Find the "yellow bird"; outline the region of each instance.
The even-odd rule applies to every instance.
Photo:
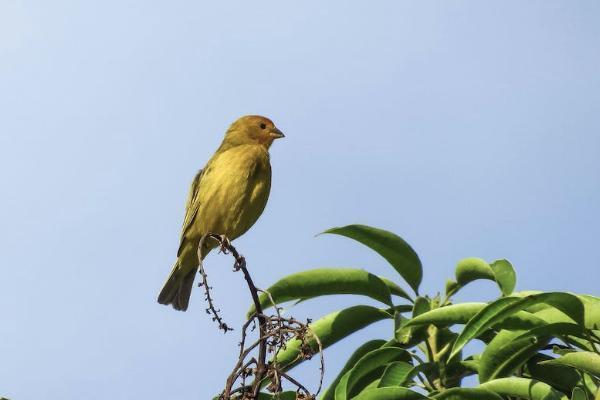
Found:
[[[271,120],[261,116],[251,115],[239,118],[228,129],[221,145],[202,170],[197,173],[191,185],[186,205],[186,210],[176,262],[158,298],[158,302],[183,311],[187,309],[194,279],[199,265],[198,247],[202,236],[208,233],[223,235],[232,240],[244,234],[256,221],[262,213],[268,200],[271,183],[271,169],[268,150],[275,139],[284,137],[283,133],[277,129]],[[217,245],[215,240],[205,240],[204,245],[199,254],[202,259]]]

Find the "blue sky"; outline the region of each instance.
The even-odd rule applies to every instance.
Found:
[[[474,1],[286,2],[112,1],[5,1],[0,2],[0,221],[0,316],[0,394],[16,399],[206,399],[220,390],[234,361],[237,333],[222,335],[205,314],[201,293],[196,289],[189,312],[179,313],[155,303],[155,297],[174,261],[188,183],[217,147],[227,126],[240,115],[258,113],[270,116],[288,137],[272,146],[273,184],[268,207],[256,226],[235,244],[247,258],[258,285],[265,287],[290,272],[329,265],[364,268],[400,281],[393,269],[377,256],[347,239],[313,235],[329,227],[361,222],[395,231],[413,245],[425,265],[423,291],[436,294],[462,257],[509,258],[518,270],[518,289],[562,290],[599,294],[597,253],[600,222],[600,3],[594,1]],[[231,272],[230,259],[212,254],[206,262],[217,300],[229,324],[240,325],[249,301],[241,277]],[[390,323],[379,323],[326,352],[327,376],[330,380],[353,347],[373,337],[390,337]],[[365,300],[339,297],[306,303],[289,313],[299,317],[317,316]],[[492,283],[476,283],[458,299],[490,299],[497,295]],[[298,371],[305,382],[316,383],[314,364]]]

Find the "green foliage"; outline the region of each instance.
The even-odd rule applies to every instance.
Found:
[[[349,355],[346,364],[320,396],[321,400],[397,400],[401,399],[470,400],[530,399],[537,400],[600,400],[600,297],[559,292],[513,292],[516,284],[515,270],[507,260],[486,261],[478,258],[466,258],[458,262],[454,279],[446,282],[444,296],[426,296],[418,292],[422,277],[422,265],[415,251],[399,236],[387,231],[362,225],[351,225],[328,230],[324,233],[342,235],[362,243],[382,256],[417,295],[413,300],[401,286],[402,282],[380,277],[361,269],[339,268],[316,269],[293,274],[274,283],[261,298],[264,308],[290,301],[305,301],[328,295],[343,294],[362,296],[380,304],[383,308],[361,304],[332,313],[316,320],[309,325],[324,349],[377,321],[388,320],[390,329],[388,341],[380,339],[368,341]],[[481,279],[493,281],[499,289],[498,298],[489,302],[454,303],[453,296],[472,282]],[[305,361],[301,356],[300,341],[294,340],[275,358],[287,370]],[[475,374],[480,384],[472,388],[462,387],[462,379]],[[312,337],[308,344],[315,350],[319,348]],[[290,391],[280,398],[294,398]],[[477,346],[468,346],[473,340],[481,344]],[[471,347],[480,349],[474,355]]]
[[[413,376],[414,366],[408,362],[402,361],[399,361],[388,364],[384,371],[378,384],[378,387],[386,387],[403,386],[407,385],[409,381]]]
[[[450,289],[455,292],[461,287],[473,281],[480,279],[485,279],[495,281],[498,285],[503,295],[510,295],[514,289],[516,282],[516,274],[511,264],[506,260],[497,260],[489,264],[485,261],[479,258],[471,257],[459,261],[456,268],[456,282],[451,281],[457,286],[447,289],[447,293]]]
[[[348,226],[329,229],[323,233],[342,235],[358,241],[374,250],[387,260],[405,280],[417,294],[422,278],[422,264],[416,252],[401,238],[393,233],[384,230],[362,225],[348,225]]]
[[[502,397],[496,393],[485,389],[479,388],[450,388],[432,397],[436,400],[502,400]]]
[[[294,300],[305,300],[321,296],[340,294],[350,294],[368,296],[389,306],[393,306],[391,295],[394,294],[411,300],[404,290],[393,282],[376,276],[364,270],[348,268],[321,268],[302,272],[290,275],[282,279],[267,289],[271,299],[265,292],[260,297],[261,306],[266,309],[272,306],[271,297],[276,304]],[[254,305],[248,312],[248,316],[255,312]]]
[[[310,324],[313,335],[318,337],[324,349],[355,332],[375,322],[392,317],[387,311],[373,307],[364,305],[360,305],[331,313]],[[301,340],[294,340],[289,342],[285,350],[276,355],[277,362],[288,369],[303,361],[299,356],[301,352]],[[315,338],[310,338],[309,344],[314,351],[318,350],[318,345]]]
[[[350,371],[363,356],[370,352],[383,346],[387,342],[384,340],[372,340],[365,343],[358,348],[354,352],[350,357],[338,375],[330,385],[328,389],[325,390],[322,396],[322,400],[333,400],[335,395],[335,390],[339,383],[341,379],[345,376],[346,372]],[[348,380],[347,376],[345,379]]]
[[[570,352],[563,355],[559,358],[552,360],[544,361],[543,364],[563,365],[572,367],[580,371],[588,373],[596,377],[600,378],[600,356],[598,353],[583,351],[578,352]]]
[[[411,361],[411,357],[406,350],[395,347],[383,347],[372,351],[363,356],[350,371],[346,372],[347,378],[342,378],[342,384],[338,384],[336,388],[336,400],[339,398],[354,397],[372,381],[380,377],[385,371],[387,365],[393,362],[402,360],[405,362]],[[342,396],[338,396],[338,392],[344,393]]]

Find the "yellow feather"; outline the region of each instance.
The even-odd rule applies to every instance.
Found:
[[[189,192],[177,261],[159,296],[158,301],[163,304],[172,304],[175,309],[186,310],[196,270],[199,264],[198,247],[201,238],[208,233],[224,235],[232,241],[249,230],[263,212],[268,199],[271,183],[271,169],[268,150],[273,140],[284,136],[267,118],[256,116],[241,117],[230,127],[221,146],[205,167],[195,177]],[[202,253],[203,259],[216,244],[211,241],[206,241]]]
[[[208,165],[202,180],[198,195],[198,200],[201,205],[195,220],[186,236],[186,240],[199,240],[205,234],[210,232],[225,235],[232,240],[246,232],[256,221],[263,211],[269,195],[271,180],[271,170],[267,151],[261,145],[244,145],[235,147],[215,156]]]

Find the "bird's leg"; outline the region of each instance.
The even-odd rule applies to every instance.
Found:
[[[222,234],[223,235],[219,235],[220,249],[219,251],[224,254],[228,254],[231,247],[231,242],[227,237],[226,235]]]

